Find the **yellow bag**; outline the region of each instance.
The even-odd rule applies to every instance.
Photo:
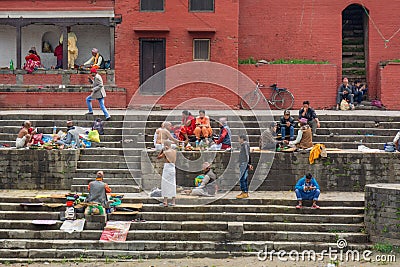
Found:
[[[340,110],[349,110],[350,108],[350,106],[348,102],[344,99],[343,99],[340,104]]]
[[[100,143],[100,136],[97,130],[93,130],[88,133],[88,138],[90,141]]]

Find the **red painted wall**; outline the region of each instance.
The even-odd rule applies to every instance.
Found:
[[[102,10],[106,9],[108,10],[112,9],[114,5],[112,0],[89,0],[85,1],[81,0],[70,0],[66,1],[62,0],[54,0],[50,1],[46,0],[20,0],[16,1],[11,0],[7,1],[1,1],[0,11],[30,11],[53,10],[57,11],[64,10],[68,11],[79,10]]]
[[[8,93],[0,92],[0,108],[43,108],[66,109],[64,108],[76,109],[87,108],[85,100],[90,93],[86,92],[79,93],[77,92],[59,92],[55,93],[51,92],[20,92]],[[107,108],[122,108],[126,107],[126,94],[122,92],[107,92],[107,96],[105,99],[105,104]],[[98,110],[98,102],[92,100],[93,107]],[[98,114],[103,114],[100,110]]]
[[[399,94],[398,94],[400,82],[400,63],[389,63],[387,66],[380,67],[379,71],[380,89],[380,93],[379,98],[387,109],[400,110]]]
[[[337,90],[331,90],[328,88],[336,88],[337,67],[334,65],[264,65],[257,67],[253,65],[240,65],[239,70],[248,76],[254,81],[259,80],[261,84],[268,86],[274,83],[278,83],[278,87],[288,88],[294,96],[295,100],[293,109],[297,109],[300,108],[304,100],[309,100],[312,107],[319,109],[327,109],[332,108],[335,104]],[[270,89],[264,87],[263,91],[268,98],[270,95]]]
[[[193,61],[193,38],[211,38],[211,43],[210,55],[211,61],[225,64],[237,68],[238,48],[238,36],[239,0],[221,0],[215,1],[215,12],[188,12],[188,0],[181,1],[175,0],[169,0],[165,1],[165,12],[139,12],[139,1],[124,0],[116,1],[115,8],[115,14],[122,14],[123,23],[117,26],[116,33],[115,49],[116,71],[116,82],[118,86],[127,88],[128,96],[133,94],[139,88],[139,38],[166,38],[166,68],[178,64]],[[188,28],[215,29],[215,33],[189,33]],[[135,32],[134,30],[144,28],[161,29],[169,28],[169,32]],[[170,100],[169,105],[174,105],[174,97],[167,96]],[[186,97],[195,95],[195,92],[190,92]],[[179,91],[175,91],[177,96],[179,96]]]
[[[396,1],[384,0],[380,1],[372,0],[355,1],[343,0],[332,1],[328,0],[305,0],[301,1],[295,0],[283,0],[279,1],[267,0],[244,0],[240,3],[239,52],[239,58],[243,59],[250,57],[269,60],[283,58],[301,58],[319,60],[327,60],[332,64],[337,65],[337,85],[325,90],[334,91],[341,80],[342,63],[341,50],[342,11],[349,5],[364,3],[370,14],[371,18],[368,24],[368,36],[369,48],[367,60],[368,64],[368,81],[370,90],[369,95],[374,98],[377,94],[378,82],[378,62],[400,57],[400,33],[393,37],[385,48],[383,40],[372,23],[372,19],[387,40],[400,28],[400,4]]]

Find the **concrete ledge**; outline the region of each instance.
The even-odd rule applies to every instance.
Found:
[[[52,190],[52,189],[67,190],[71,189],[72,180],[76,171],[79,154],[79,150],[31,150],[1,149],[0,152],[0,189],[26,189],[35,190],[39,189]]]
[[[309,164],[309,152],[303,153],[282,153],[254,152],[250,154],[256,171],[249,173],[250,190],[277,191],[293,190],[296,181],[310,171],[316,177],[323,191],[363,192],[365,185],[375,183],[378,176],[382,183],[400,183],[400,153],[363,153],[353,150],[342,150],[329,153],[327,159],[317,159],[313,165]],[[224,190],[238,190],[239,172],[237,161],[239,153],[235,151],[231,153],[223,152],[183,152],[178,154],[177,165],[177,185],[184,186],[193,186],[194,178],[200,173],[200,164],[204,161],[212,162],[214,171],[217,175],[220,188]],[[144,189],[149,189],[160,186],[163,162],[156,159],[158,152],[152,151],[142,151],[142,176]]]
[[[371,184],[366,186],[365,195],[365,224],[367,232],[370,234],[370,238],[372,242],[387,243],[399,246],[400,244],[400,183],[392,184],[386,184],[380,183],[378,184]]]

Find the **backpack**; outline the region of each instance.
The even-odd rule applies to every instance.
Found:
[[[100,135],[104,135],[104,130],[103,125],[104,127],[104,122],[99,118],[97,118],[94,122],[92,128],[92,130],[97,130],[99,134]]]

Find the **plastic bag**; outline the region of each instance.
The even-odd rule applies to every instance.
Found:
[[[82,139],[82,141],[85,146],[85,148],[91,148],[92,144],[91,146],[91,142],[85,139]]]
[[[348,102],[344,99],[343,99],[340,104],[340,110],[349,110],[350,108],[350,106]]]
[[[97,130],[93,130],[89,132],[88,137],[88,138],[90,141],[100,143],[100,136]]]

